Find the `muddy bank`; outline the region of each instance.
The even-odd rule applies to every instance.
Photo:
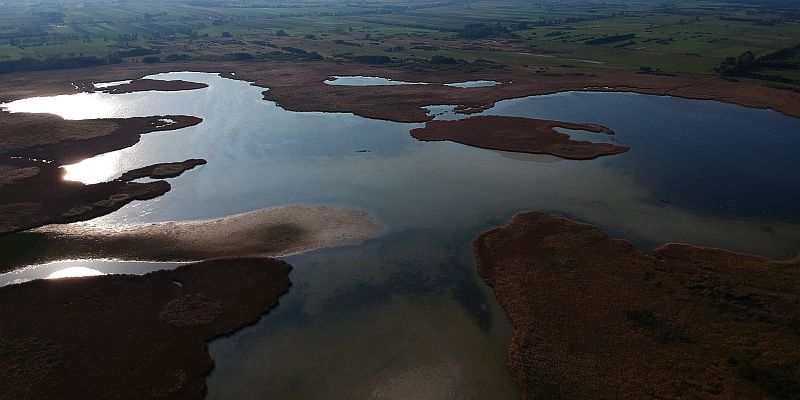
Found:
[[[178,91],[202,89],[209,86],[203,83],[199,83],[180,80],[164,80],[142,79],[137,79],[127,83],[94,89],[97,91],[112,94],[119,94],[152,91]]]
[[[0,112],[0,206],[0,234],[19,231],[51,223],[62,223],[86,220],[112,212],[135,200],[146,200],[162,195],[171,189],[166,181],[135,183],[116,181],[88,185],[63,180],[64,171],[59,166],[97,155],[131,146],[138,142],[143,133],[178,129],[199,124],[203,119],[189,116],[160,116],[117,119],[103,119],[74,121],[48,114],[12,113]]]
[[[63,71],[33,72],[5,74],[0,85],[0,102],[34,96],[73,93],[91,88],[91,82],[134,79],[161,72],[178,71],[223,72],[225,77],[247,81],[270,90],[264,92],[264,98],[275,102],[283,108],[294,111],[350,112],[364,117],[404,122],[424,122],[431,119],[424,107],[434,104],[455,104],[461,112],[476,112],[490,107],[499,100],[567,91],[595,91],[628,92],[720,101],[755,108],[771,108],[788,115],[800,117],[800,93],[743,82],[732,82],[705,75],[662,76],[599,68],[549,67],[548,74],[537,74],[521,66],[484,63],[445,67],[422,63],[398,63],[382,66],[328,60],[312,62],[299,61],[221,62],[196,61],[181,63],[119,65]],[[410,82],[429,82],[435,85],[368,86],[361,87],[328,85],[323,82],[331,76],[375,76]],[[445,86],[444,83],[484,80],[503,82],[502,85],[467,89]]]
[[[203,159],[190,159],[182,162],[164,163],[155,164],[149,166],[128,171],[122,174],[117,180],[126,182],[142,178],[159,179],[163,179],[177,177],[186,171],[194,168],[197,166],[207,164],[207,161]]]
[[[507,225],[483,233],[473,242],[481,276],[492,287],[516,329],[508,353],[508,363],[518,385],[529,398],[706,399],[788,399],[800,396],[800,306],[800,259],[779,261],[721,250],[674,244],[659,247],[651,257],[637,250],[627,241],[609,238],[597,228],[543,213],[517,214]]]
[[[266,312],[277,305],[279,296],[287,291],[290,285],[288,274],[291,267],[283,261],[266,258],[212,260],[142,275],[110,275],[97,277],[34,281],[0,288],[0,396],[9,399],[143,399],[147,398],[200,399],[205,391],[205,375],[214,367],[205,343],[213,338],[228,335],[245,326],[255,323]]]
[[[166,222],[115,227],[107,229],[90,224],[54,225],[0,239],[0,248],[24,248],[32,243],[37,244],[28,252],[18,251],[12,256],[0,261],[0,270],[7,270],[22,265],[71,258],[111,258],[147,261],[191,261],[222,257],[255,256],[281,256],[326,247],[358,244],[378,234],[380,228],[370,215],[360,210],[322,206],[291,205],[270,208],[208,220]]]
[[[568,159],[592,159],[600,156],[617,154],[629,151],[628,147],[615,144],[572,140],[568,134],[558,132],[553,128],[561,128],[586,131],[601,134],[613,135],[613,131],[608,128],[597,125],[515,117],[495,116],[478,116],[460,120],[427,122],[424,128],[413,129],[410,133],[414,138],[424,141],[441,141],[446,140],[471,146],[497,150],[537,154],[546,154]]]

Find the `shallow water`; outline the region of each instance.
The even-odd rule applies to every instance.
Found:
[[[383,86],[406,85],[424,85],[429,83],[423,82],[412,82],[400,81],[381,77],[359,76],[333,76],[323,83],[330,85],[353,86]]]
[[[795,255],[800,241],[800,218],[793,204],[800,194],[800,159],[794,153],[800,143],[800,121],[771,111],[748,109],[723,103],[631,94],[573,92],[498,102],[487,114],[523,116],[602,124],[616,130],[616,136],[599,138],[631,146],[631,152],[590,161],[577,161],[472,148],[449,142],[418,143],[407,131],[423,124],[402,124],[342,114],[288,112],[261,98],[262,89],[207,73],[169,73],[149,77],[205,82],[209,88],[182,92],[153,92],[112,95],[100,93],[24,101],[8,105],[13,110],[62,112],[71,117],[121,117],[161,114],[186,114],[204,117],[204,123],[182,130],[147,134],[134,147],[102,155],[68,167],[70,178],[92,183],[113,178],[125,171],[155,163],[205,157],[209,163],[170,180],[174,189],[161,198],[130,204],[119,211],[86,223],[106,225],[218,217],[275,205],[294,203],[343,205],[367,209],[387,227],[387,234],[358,246],[322,250],[291,257],[293,287],[274,311],[256,325],[209,345],[217,367],[208,378],[210,398],[319,397],[398,398],[422,388],[429,398],[519,398],[505,366],[505,350],[512,329],[492,294],[477,276],[470,243],[477,233],[505,222],[514,212],[531,209],[556,211],[596,225],[647,250],[664,242],[690,242],[779,257]],[[93,261],[84,265],[102,272],[144,272],[149,265]],[[464,118],[451,112],[453,106],[435,106],[430,109],[442,119]],[[75,108],[74,99],[96,107]],[[583,139],[598,134],[567,132]],[[37,278],[54,271],[42,270]]]
[[[170,269],[176,267],[182,263],[156,262],[139,262],[98,259],[96,260],[61,260],[22,268],[0,274],[0,286],[21,283],[35,279],[55,279],[65,277],[72,277],[111,274],[143,274],[162,269]]]
[[[445,86],[448,86],[460,88],[471,88],[486,87],[490,87],[495,86],[500,84],[500,82],[485,80],[477,80],[473,81],[469,81],[450,83],[445,84]]]
[[[353,86],[384,86],[407,85],[428,85],[433,83],[427,82],[411,82],[395,80],[381,77],[361,76],[333,76],[323,83],[330,85]],[[470,88],[489,87],[498,85],[500,82],[485,80],[476,80],[470,81],[448,83],[443,84],[446,86],[461,88]]]

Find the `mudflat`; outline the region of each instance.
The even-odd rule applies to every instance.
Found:
[[[507,225],[482,233],[473,243],[480,273],[504,307],[515,329],[508,351],[508,363],[517,384],[529,398],[706,399],[792,399],[800,392],[800,307],[800,258],[782,261],[717,249],[670,243],[647,255],[634,248],[628,241],[610,238],[598,228],[549,214],[530,212],[515,215]]]

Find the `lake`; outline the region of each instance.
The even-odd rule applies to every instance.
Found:
[[[572,92],[502,101],[482,114],[543,118],[605,125],[617,131],[615,136],[591,136],[583,132],[566,132],[580,139],[612,140],[631,147],[628,153],[587,161],[485,150],[448,142],[420,142],[408,135],[409,129],[424,126],[368,119],[344,113],[302,113],[287,111],[262,98],[262,88],[212,74],[183,72],[153,75],[151,79],[180,79],[209,84],[208,88],[181,92],[147,92],[115,95],[95,93],[22,100],[6,105],[11,111],[54,112],[70,119],[174,114],[196,115],[205,119],[200,125],[180,130],[145,134],[137,145],[67,166],[68,179],[92,183],[116,178],[124,171],[156,163],[204,157],[209,163],[169,180],[173,190],[158,199],[132,203],[114,213],[85,223],[108,226],[159,221],[213,218],[283,204],[326,204],[367,210],[386,227],[385,234],[361,245],[320,250],[289,257],[293,286],[278,306],[257,324],[209,344],[216,367],[208,378],[209,399],[283,397],[302,398],[341,397],[397,398],[402,394],[418,398],[520,398],[504,362],[512,328],[492,293],[477,276],[471,242],[479,232],[504,223],[514,213],[526,210],[554,211],[600,227],[613,236],[626,238],[645,251],[666,242],[687,242],[783,258],[795,255],[800,241],[800,216],[794,203],[800,196],[800,121],[769,110],[749,109],[724,103],[624,93]],[[0,276],[0,283],[18,282],[81,266],[103,273],[142,272],[172,265],[104,260],[73,260],[18,270]],[[432,105],[431,112],[439,119],[465,118],[445,105]]]

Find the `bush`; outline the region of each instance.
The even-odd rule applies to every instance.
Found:
[[[242,52],[238,52],[231,54],[232,59],[235,60],[250,60],[254,58],[250,53]]]
[[[392,63],[392,59],[390,57],[382,55],[362,55],[354,57],[355,61],[364,63],[373,64],[387,64]]]
[[[142,62],[150,64],[154,63],[158,63],[161,61],[159,57],[153,56],[147,56],[149,57],[144,57],[142,60]]]
[[[165,57],[166,62],[167,61],[179,61],[191,59],[190,55],[184,54],[171,54]]]
[[[436,64],[457,64],[458,60],[452,57],[443,56],[439,55],[434,55],[430,60],[431,63]]]

